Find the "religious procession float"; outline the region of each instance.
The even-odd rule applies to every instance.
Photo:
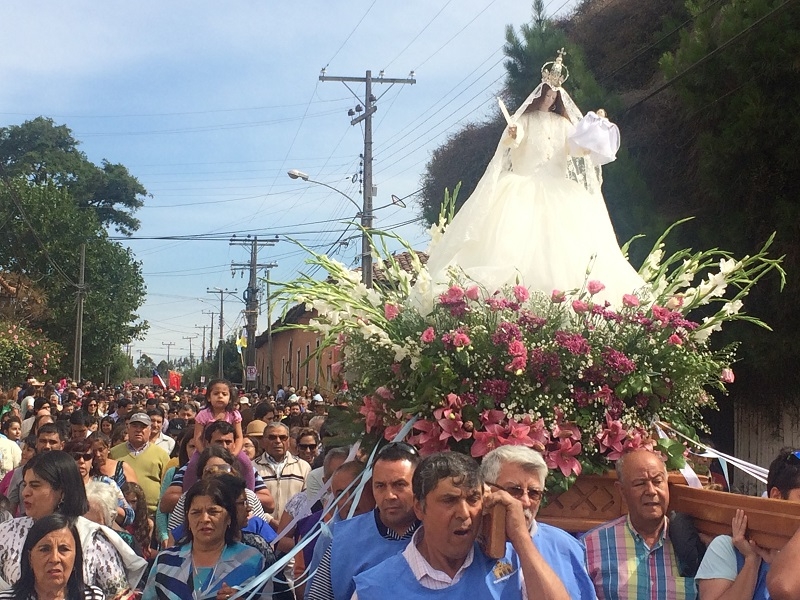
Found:
[[[734,380],[735,345],[714,349],[709,339],[731,321],[743,320],[762,327],[768,326],[744,311],[744,300],[753,286],[771,272],[784,276],[779,259],[769,257],[771,238],[752,256],[736,257],[723,250],[669,250],[669,229],[655,244],[639,270],[633,269],[617,242],[601,190],[601,165],[614,159],[620,133],[601,110],[583,116],[563,86],[569,74],[562,55],[542,67],[542,81],[512,116],[500,102],[508,124],[482,179],[459,212],[453,217],[454,198],[448,195],[426,253],[418,253],[396,235],[369,230],[379,278],[371,289],[362,284],[361,274],[328,256],[310,252],[308,262],[327,271],[326,280],[303,276],[281,288],[280,297],[289,304],[302,303],[316,315],[306,327],[322,335],[321,352],[333,347],[338,358],[333,371],[341,382],[340,404],[353,433],[371,444],[403,435],[424,454],[450,449],[479,457],[504,444],[525,445],[541,452],[549,467],[549,503],[539,517],[576,532],[624,513],[624,507],[604,481],[613,480],[613,462],[629,449],[644,447],[660,451],[681,484],[672,493],[674,507],[693,514],[700,529],[709,533],[729,532],[734,508],[746,507],[755,539],[768,547],[780,547],[797,527],[800,509],[775,510],[774,501],[690,488],[680,468],[696,488],[701,484],[685,467],[689,451],[700,452],[701,410],[715,407],[714,393],[723,393]],[[403,268],[389,247],[402,245],[411,268]]]

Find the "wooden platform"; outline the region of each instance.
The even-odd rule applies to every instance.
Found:
[[[800,527],[800,503],[790,502],[694,488],[690,488],[679,473],[670,473],[670,509],[693,515],[698,531],[714,536],[731,533],[731,522],[737,508],[744,509],[748,517],[748,528],[752,539],[765,548],[781,548]],[[627,514],[627,508],[615,485],[616,474],[611,472],[601,476],[581,476],[567,492],[551,499],[549,504],[538,512],[537,520],[574,533],[584,532],[605,522]]]

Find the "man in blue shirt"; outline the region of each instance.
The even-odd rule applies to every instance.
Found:
[[[485,481],[491,488],[503,490],[522,503],[524,513],[534,544],[564,585],[573,600],[597,600],[594,586],[585,568],[585,549],[581,543],[568,533],[556,527],[537,522],[535,518],[545,491],[545,482],[548,472],[548,468],[541,454],[528,447],[507,445],[495,449],[484,456],[481,463],[481,472]]]

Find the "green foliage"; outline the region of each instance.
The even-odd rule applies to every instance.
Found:
[[[103,160],[102,165],[98,166],[89,161],[84,153],[78,150],[79,142],[72,137],[71,129],[64,125],[57,126],[51,118],[39,117],[21,125],[0,128],[0,156],[1,174],[7,177],[22,176],[31,182],[39,185],[52,184],[58,188],[68,191],[76,206],[93,211],[102,226],[112,226],[125,235],[139,229],[139,221],[132,214],[143,205],[143,197],[147,195],[146,189],[128,171],[126,167]]]
[[[48,369],[57,364],[63,353],[59,345],[49,340],[40,332],[6,320],[0,320],[0,388],[7,388],[17,385],[29,377],[36,377],[42,379],[50,378],[48,374]]]
[[[723,1],[688,0],[685,7],[696,20],[681,33],[679,49],[662,56],[661,67],[666,78],[681,76],[672,87],[679,99],[678,109],[689,129],[683,153],[697,158],[697,172],[692,181],[691,211],[699,217],[687,242],[728,247],[738,253],[747,253],[772,232],[777,230],[775,250],[786,255],[786,270],[794,274],[800,267],[800,246],[796,241],[800,232],[800,163],[795,159],[800,135],[800,116],[796,92],[800,87],[800,15],[796,9],[776,10],[784,0]],[[747,377],[739,380],[761,404],[764,397],[795,396],[800,374],[782,367],[800,358],[800,343],[796,335],[800,322],[793,300],[800,292],[800,280],[794,276],[788,280],[787,294],[776,295],[776,286],[762,287],[752,295],[750,311],[780,324],[774,334],[752,331],[743,347]],[[750,31],[722,49],[729,40],[752,27]],[[776,11],[757,26],[756,21]]]
[[[0,221],[7,224],[0,240],[0,270],[21,275],[37,283],[47,300],[47,313],[29,323],[46,332],[48,337],[66,349],[73,348],[75,325],[75,283],[79,277],[80,245],[86,243],[86,283],[88,291],[85,300],[83,336],[83,377],[102,382],[109,359],[118,347],[141,335],[146,330],[147,322],[139,322],[135,311],[144,302],[145,288],[140,265],[129,250],[118,243],[111,241],[95,214],[78,208],[66,188],[50,183],[39,184],[18,176],[15,180],[4,179],[0,184]],[[61,366],[63,372],[71,372],[73,358],[69,355]]]

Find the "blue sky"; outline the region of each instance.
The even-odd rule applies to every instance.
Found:
[[[356,101],[342,83],[318,81],[320,69],[327,66],[327,74],[364,77],[366,70],[402,79],[414,70],[417,85],[375,85],[379,108],[374,118],[374,182],[378,189],[375,207],[390,203],[392,194],[402,197],[415,193],[430,153],[463,124],[497,110],[493,99],[503,80],[502,53],[505,25],[528,22],[532,7],[526,0],[320,0],[285,2],[141,1],[126,3],[68,2],[25,0],[0,4],[0,31],[5,49],[0,55],[0,124],[6,127],[43,114],[70,127],[90,160],[124,163],[152,195],[137,213],[142,228],[126,243],[142,263],[148,294],[139,314],[151,324],[145,339],[131,345],[134,362],[142,351],[158,362],[167,356],[167,342],[172,356],[189,354],[186,337],[203,334],[196,326],[211,325],[210,311],[218,312],[219,298],[205,292],[210,287],[239,291],[225,302],[225,335],[243,326],[241,294],[247,279],[231,276],[230,263],[249,260],[244,248],[227,244],[230,234],[291,237],[324,251],[338,239],[356,209],[343,197],[322,187],[291,180],[285,172],[296,167],[361,202],[358,183],[352,183],[363,147],[363,131],[346,114]],[[428,243],[420,224],[399,225],[418,218],[418,208],[410,197],[406,209],[391,207],[376,212],[376,227],[393,228],[419,249]],[[274,281],[291,280],[303,266],[305,253],[285,240],[260,251],[259,261],[279,263],[272,273]],[[360,242],[355,238],[335,252],[344,264],[356,264]],[[545,0],[547,14],[564,14],[577,0]],[[216,236],[220,240],[172,241],[135,238],[184,235]],[[267,325],[266,306],[258,321],[260,333]],[[363,97],[363,84],[353,84],[353,91]],[[192,342],[197,357],[201,339]]]

